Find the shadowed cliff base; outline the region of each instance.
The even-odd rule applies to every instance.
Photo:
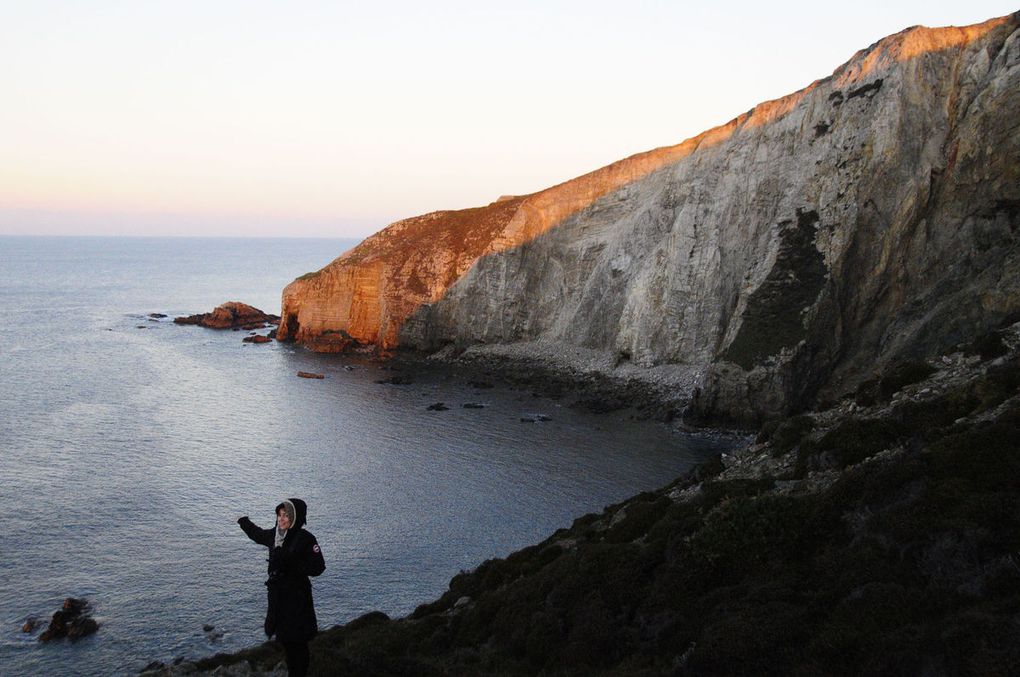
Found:
[[[1020,225],[1014,204],[1020,204],[1020,151],[1014,111],[1020,108],[1020,19],[1015,14],[967,28],[911,28],[861,51],[827,78],[679,145],[638,155],[539,193],[508,198],[478,209],[428,214],[396,223],[310,277],[296,281],[284,291],[281,336],[319,351],[465,348],[534,342],[595,351],[642,369],[675,364],[699,376],[684,394],[698,419],[751,426],[776,416],[794,413],[852,390],[874,367],[946,351],[967,337],[992,328],[1020,309]]]
[[[667,486],[578,519],[543,542],[454,576],[445,595],[398,620],[377,611],[320,634],[312,644],[314,675],[551,675],[860,674],[1012,675],[1020,655],[1020,421],[1020,324],[976,338],[966,349],[923,363],[905,363],[832,407],[766,425],[753,444],[701,466]],[[153,674],[268,674],[283,660],[276,645],[266,644],[246,651],[159,670]]]

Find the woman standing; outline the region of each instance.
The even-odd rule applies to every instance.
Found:
[[[324,560],[314,535],[302,528],[306,521],[307,507],[303,500],[289,497],[276,507],[276,528],[262,529],[252,523],[247,516],[238,519],[238,523],[251,540],[270,549],[268,572],[268,608],[264,627],[267,637],[275,636],[284,646],[289,677],[304,677],[307,673],[310,660],[308,642],[317,634],[317,622],[314,610],[309,576],[317,576],[325,570]]]

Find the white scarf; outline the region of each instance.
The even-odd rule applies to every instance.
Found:
[[[281,530],[278,526],[275,530],[274,548],[278,548],[281,547],[288,532],[288,530]]]

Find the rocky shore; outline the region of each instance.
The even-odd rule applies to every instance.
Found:
[[[640,417],[668,422],[680,420],[688,402],[687,394],[696,387],[698,372],[686,365],[669,364],[651,368],[634,365],[627,359],[600,351],[550,342],[533,341],[508,344],[474,345],[462,350],[448,348],[427,356],[427,361],[445,365],[452,369],[496,376],[516,387],[530,389],[537,395],[568,399],[571,405],[598,413],[632,408]]]
[[[751,443],[697,468],[667,486],[583,517],[536,545],[455,576],[443,597],[398,620],[376,612],[321,633],[312,645],[314,675],[359,675],[824,674],[1008,675],[1020,661],[1020,443],[1020,327],[1020,322],[984,335],[951,353],[896,365],[836,401],[800,415],[768,422]],[[150,666],[146,675],[283,675],[281,651],[271,642],[241,652],[170,666]]]

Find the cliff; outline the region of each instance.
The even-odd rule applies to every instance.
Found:
[[[427,214],[395,223],[322,269],[284,289],[280,336],[326,352],[364,346],[432,351],[521,343],[580,348],[611,356],[613,364],[645,369],[675,364],[694,376],[685,385],[691,415],[753,424],[840,396],[893,361],[940,353],[1020,312],[1020,119],[1020,14],[962,28],[911,28],[860,51],[830,76],[676,146],[649,151],[532,195],[503,198],[483,208]]]

